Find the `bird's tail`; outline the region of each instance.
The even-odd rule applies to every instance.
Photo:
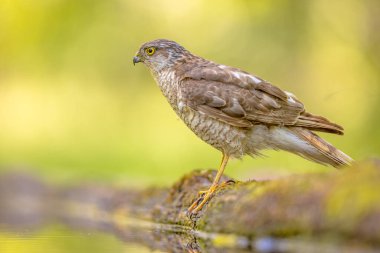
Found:
[[[353,161],[353,159],[317,135],[311,131],[307,129],[299,127],[296,127],[288,129],[300,139],[310,145],[314,148],[314,152],[295,152],[298,154],[308,159],[324,164],[328,164],[337,167],[345,166],[350,165]]]

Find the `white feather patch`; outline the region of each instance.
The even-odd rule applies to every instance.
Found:
[[[273,144],[278,147],[278,148],[296,152],[303,151],[311,152],[315,149],[311,145],[306,142],[298,137],[286,128],[275,128],[271,131],[271,137]]]
[[[263,81],[258,78],[252,75],[246,74],[242,72],[232,71],[232,75],[236,78],[241,79],[245,78],[248,79],[257,84],[262,82]],[[231,68],[225,65],[219,65],[218,67],[222,69],[226,69]]]
[[[182,101],[181,100],[178,104],[178,108],[180,112],[181,111],[184,109],[185,105],[186,104]]]
[[[296,103],[297,102],[293,99],[297,97],[293,94],[289,92],[285,91],[286,94],[288,98],[287,99],[288,101],[292,103]]]
[[[292,133],[289,129],[280,127],[275,127],[269,128],[265,126],[259,125],[253,128],[252,133],[250,140],[250,148],[257,151],[265,149],[280,149],[285,150],[296,153],[316,153],[317,151],[314,147],[309,144]]]

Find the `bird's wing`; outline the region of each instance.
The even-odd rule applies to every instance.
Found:
[[[288,94],[277,87],[267,82],[262,79],[239,69],[227,66],[210,63],[211,64],[196,66],[191,68],[183,74],[184,79],[189,78],[189,79],[200,80],[213,81],[222,83],[235,85],[242,88],[250,90],[259,90],[279,99],[285,101],[289,98]]]
[[[338,133],[342,132],[342,128],[336,124],[330,123],[327,119],[304,112],[304,105],[299,101],[290,93],[285,92],[269,83],[263,80],[238,69],[228,67],[221,65],[214,65],[212,66],[195,67],[184,73],[180,83],[179,92],[180,101],[191,108],[205,114],[234,126],[248,128],[256,124],[295,126],[302,126],[310,129],[329,132]]]

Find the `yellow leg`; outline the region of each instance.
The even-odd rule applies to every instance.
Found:
[[[229,156],[223,153],[223,156],[222,161],[219,168],[216,176],[213,181],[212,185],[210,187],[205,193],[206,194],[202,197],[202,201],[198,204],[199,200],[197,200],[188,208],[188,212],[189,214],[196,213],[202,209],[203,207],[211,197],[215,191],[217,187],[221,177],[223,174],[225,168],[229,159]]]

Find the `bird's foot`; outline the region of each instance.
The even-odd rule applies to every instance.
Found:
[[[204,190],[198,192],[198,197],[187,210],[187,214],[191,220],[196,219],[200,217],[197,217],[198,212],[202,210],[202,209],[208,201],[212,198],[214,194],[217,189],[227,185],[233,184],[236,182],[233,180],[229,180],[220,184],[212,185],[209,189],[204,191]]]
[[[198,197],[196,201],[194,201],[192,205],[188,208],[187,212],[189,215],[193,215],[199,212],[204,206],[212,197],[216,189],[217,189],[218,185],[213,185],[206,191],[201,191],[199,192],[200,196]]]

